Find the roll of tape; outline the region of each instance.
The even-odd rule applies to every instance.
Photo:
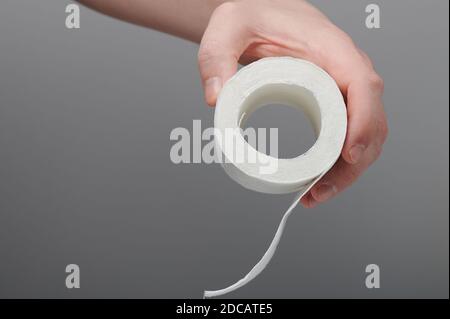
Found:
[[[204,292],[204,297],[214,297],[228,293],[244,285],[257,276],[270,261],[280,240],[287,219],[302,197],[334,164],[340,155],[346,135],[347,123],[346,107],[341,93],[335,81],[323,70],[311,62],[293,58],[284,57],[262,59],[243,68],[225,84],[217,101],[214,120],[216,149],[221,151],[225,160],[221,162],[224,169],[230,177],[243,186],[254,191],[275,194],[298,192],[292,204],[283,216],[272,243],[262,258],[245,277],[229,287],[224,289]],[[242,135],[236,135],[236,145],[246,145],[245,149],[225,147],[222,138],[227,135],[227,130],[235,130],[241,128],[252,112],[265,105],[274,103],[287,105],[304,111],[313,124],[317,139],[314,145],[305,153],[294,158],[280,159],[259,152],[247,143]],[[244,150],[248,153],[245,158],[258,158],[258,161],[234,161]],[[270,173],[264,172],[265,165],[271,162],[276,162],[276,169]]]

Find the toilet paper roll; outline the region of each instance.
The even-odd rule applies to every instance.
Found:
[[[223,155],[222,166],[229,176],[244,187],[256,191],[275,194],[298,192],[293,202],[284,215],[270,246],[262,258],[246,276],[228,288],[214,291],[204,291],[204,297],[219,296],[230,292],[244,285],[257,276],[270,261],[280,240],[287,219],[302,197],[334,164],[340,155],[346,135],[347,123],[346,107],[341,93],[335,81],[323,70],[311,62],[293,58],[283,57],[262,59],[243,68],[225,84],[218,99],[215,112],[215,137],[216,147]],[[259,152],[245,141],[243,135],[236,135],[236,145],[245,145],[246,147],[233,148],[227,147],[223,140],[229,131],[241,128],[253,111],[267,104],[284,104],[298,109],[306,113],[313,125],[317,139],[314,145],[305,153],[294,158],[280,159]],[[235,158],[257,158],[257,161],[236,161]],[[275,163],[276,170],[267,172],[268,163]],[[245,151],[245,156],[238,154]]]

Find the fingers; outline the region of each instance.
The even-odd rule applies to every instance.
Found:
[[[335,53],[330,56],[328,64],[325,60],[322,64],[320,58],[329,55],[318,55],[317,65],[324,65],[325,69],[335,78],[346,98],[348,117],[348,126],[346,140],[343,147],[341,157],[333,168],[302,198],[302,202],[305,206],[310,207],[327,200],[343,190],[354,182],[380,154],[382,145],[387,136],[387,127],[381,99],[383,88],[383,83],[381,79],[373,70],[370,60],[366,55],[355,50],[354,44],[337,35],[334,40],[341,41],[337,46],[340,50],[330,50]],[[244,63],[266,54],[254,54],[259,51],[251,50],[251,43],[258,43],[258,28],[249,26],[248,17],[244,17],[235,2],[227,2],[219,6],[214,12],[201,42],[198,59],[206,103],[212,106],[216,104],[217,98],[224,84],[237,70],[239,60]],[[269,53],[279,51],[272,49],[280,47],[271,42]],[[282,53],[286,56],[286,49],[282,48]],[[344,57],[340,61],[339,56]],[[259,45],[258,49],[264,48]]]
[[[239,58],[248,45],[250,37],[244,25],[239,19],[239,15],[233,3],[224,3],[216,9],[211,17],[209,24],[203,36],[200,46],[198,57],[201,78],[204,89],[206,103],[211,106],[215,105],[219,93],[223,85],[237,70]]]
[[[347,92],[347,102],[348,122],[347,135],[342,154],[344,160],[351,164],[356,164],[363,158],[364,154],[370,147],[380,145],[380,141],[384,139],[387,133],[379,128],[384,125],[385,119],[382,107],[381,97],[383,89],[383,84],[381,78],[375,74],[364,76],[361,80],[355,79],[349,86]]]
[[[319,203],[325,202],[343,191],[357,180],[370,165],[379,157],[381,151],[376,145],[372,145],[367,149],[365,150],[363,158],[361,158],[359,162],[355,164],[348,163],[342,156],[328,173],[303,197],[301,202],[305,207],[310,208],[314,207]]]
[[[333,197],[355,182],[369,166],[378,158],[381,153],[383,144],[387,136],[387,128],[386,119],[381,100],[382,91],[383,89],[381,80],[376,77],[366,80],[357,81],[350,85],[347,92],[348,124],[348,130],[341,157],[333,167],[302,199],[302,203],[305,207],[310,208]]]
[[[352,184],[361,174],[366,167],[360,164],[359,165],[349,164],[341,157],[335,165],[302,199],[302,204],[308,208],[313,208],[319,203],[327,201]]]

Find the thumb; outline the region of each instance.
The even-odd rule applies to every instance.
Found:
[[[218,96],[225,82],[236,73],[238,65],[239,58],[248,45],[249,37],[245,27],[241,22],[239,18],[239,13],[237,12],[233,3],[224,3],[215,10],[210,19],[209,24],[203,36],[198,54],[198,61],[205,97],[206,103],[211,106],[215,105]],[[222,22],[227,21],[227,23]]]

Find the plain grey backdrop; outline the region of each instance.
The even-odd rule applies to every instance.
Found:
[[[196,63],[197,45],[163,34],[124,23],[83,8],[81,12],[81,30],[65,29],[65,8],[69,1],[53,0],[2,0],[0,6],[0,297],[7,298],[200,298],[204,289],[224,288],[246,274],[267,248],[282,215],[293,195],[267,195],[245,190],[229,178],[219,165],[174,165],[169,158],[171,130],[177,126],[191,128],[193,119],[201,119],[204,126],[213,126],[213,111],[204,105]],[[290,220],[275,257],[263,274],[248,285],[226,297],[245,298],[449,298],[449,86],[448,0],[360,1],[312,1],[354,39],[373,60],[386,85],[385,103],[390,125],[390,135],[382,156],[355,185],[338,197],[313,210],[298,208]],[[260,111],[258,125],[280,126],[281,147],[295,150],[300,140],[312,137],[308,124],[299,127],[297,120],[302,116],[285,111]],[[379,3],[381,10],[381,30],[367,30],[364,25],[366,4]],[[65,287],[65,266],[72,262],[81,267],[81,288],[69,290]],[[365,265],[377,263],[381,269],[381,289],[365,288]]]

